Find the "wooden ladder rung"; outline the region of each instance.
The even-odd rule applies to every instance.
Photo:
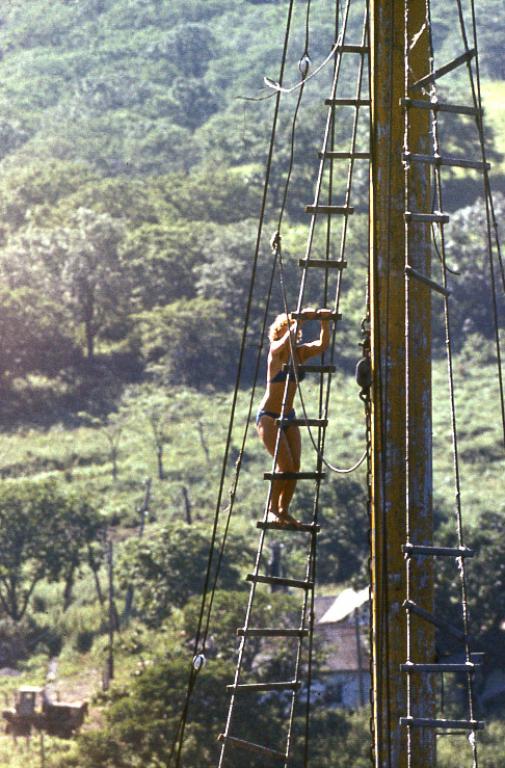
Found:
[[[299,266],[305,268],[341,269],[342,270],[347,267],[347,261],[340,259],[336,260],[324,259],[299,259]]]
[[[450,219],[449,215],[447,213],[439,212],[439,211],[430,213],[414,212],[407,211],[404,215],[405,221],[410,222],[433,223],[448,223]]]
[[[401,547],[406,556],[417,556],[415,555],[428,556],[457,557],[474,557],[474,550],[464,547],[442,547],[422,545],[416,545],[409,543]]]
[[[415,82],[412,86],[413,89],[420,89],[426,85],[432,83],[441,77],[457,68],[463,64],[471,60],[475,55],[475,49],[470,49],[443,66],[437,69]]]
[[[490,170],[491,166],[489,163],[480,161],[475,161],[449,156],[433,155],[405,152],[402,155],[403,160],[407,162],[418,162],[442,166],[450,166],[468,168],[478,170]]]
[[[356,53],[365,54],[369,53],[369,46],[347,44],[343,44],[336,47],[336,52],[347,53]]]
[[[321,480],[326,477],[326,473],[322,472],[268,472],[264,474],[264,480],[310,480]]]
[[[292,638],[290,637],[300,638],[307,637],[309,633],[307,629],[294,629],[272,628],[237,628],[237,636],[242,637],[273,637]]]
[[[459,663],[414,663],[410,662],[401,665],[401,670],[410,673],[444,673],[475,672],[477,665],[471,662],[458,664]]]
[[[399,719],[402,726],[418,727],[441,728],[443,729],[452,728],[467,730],[479,730],[484,728],[484,722],[474,720],[470,721],[462,720],[456,720],[424,718],[404,717]]]
[[[305,205],[305,212],[314,215],[318,214],[331,215],[352,215],[354,212],[354,208],[349,206],[321,205]]]
[[[434,101],[421,100],[406,98],[402,98],[401,102],[403,106],[424,109],[426,109],[437,112],[443,112],[461,114],[473,116],[482,115],[484,110],[478,108],[461,105],[455,105]]]
[[[282,681],[284,682],[256,683],[250,683],[235,685],[236,684],[227,685],[226,687],[228,691],[236,693],[262,692],[292,690],[291,691],[299,690],[302,684],[298,681]]]
[[[444,620],[439,618],[430,612],[417,605],[414,601],[407,600],[403,602],[403,607],[422,618],[426,621],[442,629],[453,636],[461,640],[468,639],[464,631],[455,627]]]
[[[328,320],[332,320],[337,321],[342,319],[342,313],[333,312],[323,319]],[[304,319],[304,312],[292,312],[290,314],[293,319]],[[313,319],[315,320],[321,319],[317,317]]]
[[[255,526],[262,530],[270,530],[294,532],[294,531],[310,533],[320,531],[320,526],[313,523],[308,524],[302,523],[295,525],[272,521],[270,522],[258,521]]]
[[[324,152],[320,152],[319,155],[320,158],[333,159],[357,159],[370,160],[370,152],[344,152],[329,150]]]
[[[299,580],[281,577],[270,576],[262,575],[248,574],[245,580],[256,583],[261,583],[280,586],[285,586],[303,589],[313,589],[314,585],[314,582],[310,581]]]
[[[410,278],[414,278],[419,281],[426,285],[434,291],[442,295],[446,296],[450,296],[451,292],[450,290],[440,285],[426,276],[414,269],[410,266],[405,266],[405,274]]]
[[[331,99],[329,98],[325,100],[325,105],[333,107],[337,106],[370,107],[371,103],[371,100],[350,98],[351,99],[343,98],[339,98]]]
[[[285,753],[242,739],[225,735],[226,734],[221,734],[217,737],[219,741],[228,743],[232,746],[241,749],[261,754],[268,758],[285,761],[286,757]]]
[[[295,425],[301,427],[305,427],[326,428],[328,423],[328,419],[310,419],[312,418],[306,419],[305,418],[299,419],[280,419],[276,419],[276,424],[281,426],[284,424]]]

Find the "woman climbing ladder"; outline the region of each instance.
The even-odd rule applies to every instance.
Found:
[[[301,330],[294,339],[293,331],[296,321],[285,313],[278,315],[270,327],[269,332],[270,345],[267,366],[267,388],[258,410],[256,420],[257,432],[269,453],[274,457],[279,428],[281,432],[278,446],[276,472],[298,472],[300,467],[301,446],[300,428],[294,423],[295,415],[293,402],[297,386],[297,381],[293,372],[284,370],[284,366],[290,361],[292,347],[295,357],[295,363],[298,367],[308,358],[322,354],[328,347],[330,339],[329,321],[332,316],[332,310],[306,308],[298,316],[299,326],[305,320],[319,319],[321,324],[319,339],[312,342],[301,344]],[[292,525],[300,525],[298,521],[289,514],[288,510],[296,485],[296,479],[277,479],[273,481],[269,510],[279,521]],[[281,415],[286,383],[286,378],[288,382],[282,427],[275,422]],[[302,380],[304,375],[302,371],[298,375],[298,380]]]

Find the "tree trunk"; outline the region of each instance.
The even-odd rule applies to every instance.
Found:
[[[92,550],[88,545],[88,561],[94,577],[96,591],[99,602],[102,607],[105,601],[101,586],[98,575],[100,565],[96,563]]]
[[[188,492],[186,486],[182,486],[182,492],[184,500],[185,506],[186,521],[188,525],[192,525],[191,505]]]
[[[63,612],[67,611],[70,606],[72,602],[73,596],[73,588],[75,581],[74,577],[75,575],[75,565],[72,565],[65,579],[65,584],[63,596]]]
[[[159,444],[157,447],[157,458],[158,474],[159,480],[164,480],[165,474],[164,476],[163,457],[163,445]]]

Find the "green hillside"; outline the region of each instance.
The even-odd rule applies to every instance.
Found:
[[[274,100],[246,100],[267,95],[263,77],[278,80],[287,4],[282,0],[12,0],[0,9],[0,467],[0,518],[4,534],[0,548],[0,671],[0,690],[9,697],[20,684],[43,685],[51,658],[58,661],[58,685],[63,699],[90,699],[90,714],[82,735],[70,741],[47,738],[45,761],[52,768],[149,768],[165,764],[181,707],[213,519],[254,252]],[[446,233],[452,276],[455,372],[465,524],[481,555],[468,584],[473,630],[486,654],[486,669],[505,669],[502,624],[505,614],[503,455],[488,267],[485,257],[482,185],[474,173],[447,173],[449,224]],[[270,465],[250,423],[223,574],[216,597],[212,663],[206,666],[188,732],[188,768],[212,765],[226,705],[225,691],[235,660],[235,628],[240,625],[247,598],[243,578],[253,560],[265,489],[262,474]],[[367,173],[355,172],[356,212],[348,233],[349,268],[344,277],[327,456],[342,467],[354,463],[366,445],[363,407],[354,378],[364,312],[368,252]],[[331,475],[322,487],[318,591],[331,596],[348,584],[360,587],[367,581],[368,528],[365,467],[346,477]],[[298,295],[298,259],[305,251],[307,224],[302,207],[311,201],[330,78],[328,67],[306,86],[296,133],[294,169],[282,233],[286,288],[290,302]],[[227,474],[230,484],[247,420],[272,261],[269,240],[274,231],[290,162],[291,96],[281,114]],[[482,0],[478,6],[486,129],[498,220],[505,214],[505,73],[498,29],[505,28],[505,8],[500,0]],[[434,309],[434,476],[437,538],[451,543],[454,491],[443,317],[439,304]],[[314,711],[314,768],[325,765],[368,766],[368,713],[349,714],[320,707]],[[308,50],[314,66],[322,62],[333,42],[334,10],[323,0],[312,1]],[[118,617],[113,685],[103,693],[102,678],[109,653],[106,540],[114,543],[115,606]],[[459,32],[442,3],[432,4],[439,64],[460,52]],[[475,125],[459,116],[441,125],[449,151],[478,158]],[[493,723],[483,741],[483,768],[501,764],[505,728],[499,706],[487,713]],[[305,4],[297,4],[286,77],[288,84],[298,81],[298,61],[305,44]],[[260,594],[260,615],[288,621],[293,610],[289,595]],[[39,754],[12,749],[10,737],[0,736],[0,768],[20,768]],[[443,572],[436,576],[440,611],[454,611],[456,585]],[[292,543],[283,552],[288,575],[296,576],[306,560],[301,543]],[[464,71],[450,82],[451,99],[470,102]],[[280,709],[273,721],[261,714],[257,724],[272,741],[284,715]],[[348,148],[351,123],[342,117],[335,130],[336,147]],[[319,387],[306,381],[303,390],[309,412],[318,410]],[[310,490],[297,488],[293,510],[300,515],[312,504]],[[455,768],[455,749],[440,747],[439,768]],[[281,287],[276,276],[268,318],[282,306]],[[271,662],[258,649],[248,662],[268,674]],[[360,40],[360,13],[351,12],[349,40]],[[319,302],[319,285],[307,282],[306,303]],[[148,479],[151,493],[144,528],[140,512]],[[253,411],[260,399],[265,359],[264,348]],[[314,451],[305,439],[302,459],[309,465]],[[343,72],[346,93],[352,93],[351,72]],[[324,238],[316,240],[315,255],[324,253]],[[359,127],[358,142],[366,140],[366,121]],[[259,763],[245,759],[237,768],[254,768]],[[503,333],[503,296],[497,308]]]

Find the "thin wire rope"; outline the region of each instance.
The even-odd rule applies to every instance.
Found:
[[[204,614],[217,534],[228,459],[230,450],[232,433],[245,352],[246,341],[258,262],[269,188],[278,119],[280,108],[280,94],[276,100],[269,148],[267,160],[265,178],[253,264],[248,297],[243,327],[241,346],[226,442],[222,466],[220,483],[209,550],[209,554],[196,635],[194,645],[194,660],[198,655]],[[185,701],[169,759],[170,763],[177,747],[175,768],[179,768],[184,740],[186,722],[189,711],[189,706],[199,669],[192,663],[190,668]],[[286,64],[294,0],[290,0],[281,62],[280,79],[282,81]],[[207,622],[204,639],[205,644],[208,628]]]
[[[459,547],[464,547],[461,495],[461,482],[459,458],[459,441],[456,408],[450,308],[448,293],[443,296],[446,337],[448,387],[449,393],[453,468],[454,478],[454,500],[458,543]],[[458,558],[461,595],[463,628],[465,637],[464,644],[466,662],[471,662],[471,657],[468,638],[469,632],[469,623],[465,567],[464,558]],[[442,286],[447,289],[446,253],[444,229],[440,226],[440,251],[442,259]],[[474,701],[473,682],[470,674],[466,674],[469,721],[474,721]],[[432,113],[432,137],[434,154],[438,154],[440,149],[440,143],[437,113],[435,109]],[[436,182],[437,201],[441,210],[443,210],[443,191],[440,166],[436,165],[434,174]],[[430,54],[433,60],[433,44],[430,1],[426,0],[426,14]],[[471,742],[473,764],[474,768],[478,768],[478,757],[476,733],[474,729]],[[435,80],[430,86],[430,98],[437,96],[437,88]],[[466,35],[463,27],[463,36],[466,49],[468,49]]]

